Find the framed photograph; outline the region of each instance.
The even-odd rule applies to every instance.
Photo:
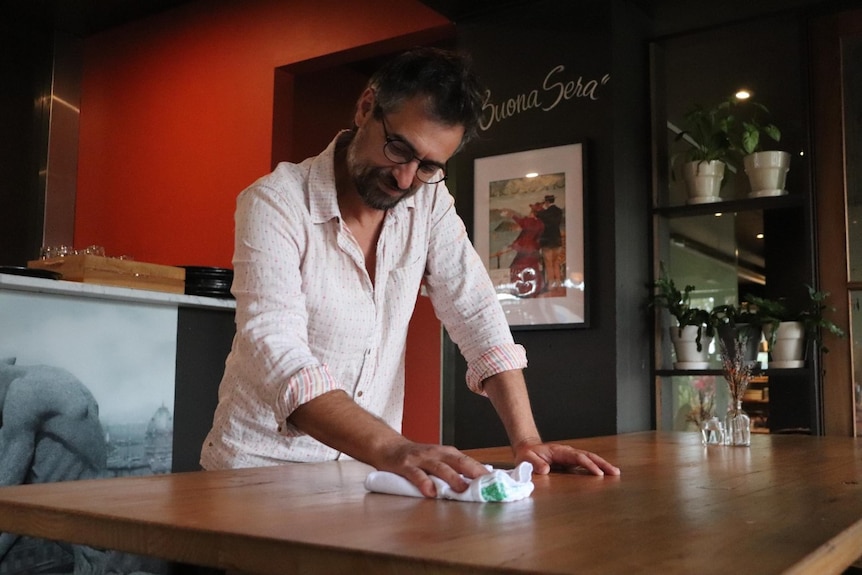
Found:
[[[475,159],[474,168],[475,219],[474,244],[491,277],[510,326],[573,327],[586,326],[584,206],[583,157],[582,143]]]
[[[1,290],[0,301],[0,420],[14,412],[27,424],[3,429],[0,439],[0,486],[97,478],[153,475],[170,473],[173,455],[173,424],[175,389],[177,308],[152,304],[109,301],[45,293]],[[94,565],[109,565],[110,569],[96,571],[122,574],[152,572],[149,559],[128,557],[121,563],[121,553],[0,532],[0,573],[69,573],[90,572]]]

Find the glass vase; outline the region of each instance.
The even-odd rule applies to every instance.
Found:
[[[705,420],[701,423],[702,445],[720,445],[724,443],[724,426],[717,416],[713,416]]]
[[[735,446],[750,446],[750,418],[742,408],[741,401],[737,401],[735,407],[730,409],[727,414],[725,421],[725,444]]]

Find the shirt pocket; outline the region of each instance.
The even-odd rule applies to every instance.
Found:
[[[404,293],[414,297],[418,292],[425,270],[425,257],[417,257],[417,258],[403,266],[395,268],[390,271],[387,283],[387,297],[393,295],[391,290],[396,290],[399,294]]]
[[[406,265],[392,269],[388,275],[384,295],[385,301],[388,305],[383,307],[387,316],[384,320],[384,325],[400,328],[406,326],[412,314],[425,270],[425,257],[418,257]]]

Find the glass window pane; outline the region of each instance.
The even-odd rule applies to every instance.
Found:
[[[676,431],[698,431],[700,421],[710,413],[723,421],[728,410],[729,394],[727,383],[721,375],[703,374],[699,375],[673,376],[662,379],[663,387],[663,420],[661,429]],[[743,403],[743,408],[751,419],[751,432],[756,433],[767,433],[769,429],[769,380],[767,376],[758,376],[752,378]]]
[[[710,310],[716,305],[735,304],[749,293],[760,296],[765,280],[765,272],[762,240],[763,224],[762,211],[753,211],[671,219],[669,226],[670,238],[668,272],[678,286],[693,285],[697,288],[692,297],[699,300],[693,304]]]
[[[856,436],[862,436],[862,290],[855,290],[850,292],[851,310],[850,308],[851,322],[850,337],[852,337],[852,343],[853,389],[855,404]]]
[[[699,431],[698,421],[703,411],[710,410],[712,414],[722,419],[727,410],[727,402],[728,394],[726,384],[722,376],[710,375],[699,375],[695,376],[673,376],[664,380],[666,385],[665,392],[670,395],[665,399],[668,412],[665,419],[666,429],[677,431]]]
[[[862,36],[843,38],[842,45],[843,90],[845,163],[847,215],[847,235],[849,278],[851,282],[862,282],[862,101],[862,73]],[[854,290],[850,292],[851,308],[850,312],[852,345],[853,387],[855,409],[856,435],[862,437],[862,346],[862,291]]]
[[[845,38],[842,45],[843,73],[843,89],[845,140],[845,164],[847,203],[848,247],[850,281],[862,281],[862,73],[862,36],[851,38]]]

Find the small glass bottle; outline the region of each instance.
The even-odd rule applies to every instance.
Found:
[[[725,440],[723,423],[717,417],[713,416],[702,422],[701,426],[702,440],[703,445],[723,445]]]
[[[735,408],[730,409],[727,414],[725,421],[725,444],[735,446],[750,446],[750,418],[742,408],[742,404],[741,400],[737,400]]]

